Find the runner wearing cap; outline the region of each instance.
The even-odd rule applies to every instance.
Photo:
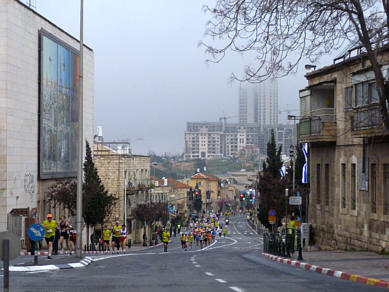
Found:
[[[44,235],[47,245],[48,243],[48,259],[52,259],[51,258],[53,247],[53,243],[55,235],[55,231],[57,227],[57,224],[55,220],[53,220],[52,215],[53,214],[48,214],[46,220],[44,220],[43,225],[45,229],[45,237]]]
[[[116,246],[117,252],[118,253],[119,253],[120,247],[120,239],[122,226],[120,224],[119,226],[119,221],[116,221],[112,231],[112,251],[114,252]]]

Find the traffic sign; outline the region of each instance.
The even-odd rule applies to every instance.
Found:
[[[271,216],[276,216],[276,211],[274,209],[270,209],[272,210],[269,210],[268,215]]]
[[[30,240],[35,241],[39,241],[43,239],[45,232],[45,228],[40,224],[32,224],[28,229],[28,235],[30,239]]]
[[[289,205],[301,205],[302,203],[302,197],[300,196],[290,196],[289,199]]]
[[[276,213],[274,209],[272,209],[268,211],[268,220],[270,224],[275,224],[276,220]]]
[[[15,259],[19,255],[21,248],[21,244],[20,237],[15,234],[15,233],[8,231],[3,231],[5,232],[0,232],[0,251],[1,259],[4,260],[3,249],[3,241],[5,240],[9,240],[9,260]]]

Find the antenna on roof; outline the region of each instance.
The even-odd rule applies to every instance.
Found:
[[[30,9],[32,9],[36,10],[36,0],[27,0],[26,3]]]

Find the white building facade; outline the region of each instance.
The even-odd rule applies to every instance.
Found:
[[[78,70],[76,66],[78,59],[79,42],[73,37],[19,1],[13,0],[0,0],[0,231],[4,231],[7,227],[7,215],[11,210],[21,208],[37,208],[41,218],[47,212],[48,208],[44,193],[48,186],[54,183],[58,179],[71,176],[74,172],[64,172],[58,171],[60,163],[64,170],[74,168],[75,163],[73,159],[76,145],[71,143],[76,140],[78,117],[73,113],[77,112],[77,80]],[[84,45],[84,78],[83,95],[84,117],[83,122],[84,138],[93,144],[94,96],[94,52]],[[47,60],[54,61],[52,66],[46,67],[50,70],[55,67],[62,68],[58,75],[65,74],[63,78],[55,81],[47,77],[44,65]],[[59,94],[61,100],[48,104],[44,102],[42,107],[42,99],[48,87]],[[52,47],[57,48],[57,52],[50,52],[57,55],[61,49],[62,55],[58,55],[57,63],[50,56],[45,50],[47,42],[51,42]],[[53,118],[54,124],[62,129],[53,129],[47,136],[43,136],[42,129],[46,131],[50,126],[45,117]],[[51,171],[52,175],[41,175],[46,168]],[[63,113],[57,111],[61,102],[65,109]],[[49,150],[49,157],[43,154],[43,149]],[[72,64],[72,68],[66,68],[67,64]],[[72,96],[73,104],[68,100]],[[53,163],[56,159],[58,164]],[[73,63],[69,61],[72,57]]]

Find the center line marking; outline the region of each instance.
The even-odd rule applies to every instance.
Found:
[[[227,283],[225,280],[221,279],[214,279],[220,283]]]
[[[197,264],[196,263],[195,267],[200,268],[201,266]]]
[[[210,276],[214,276],[214,274],[209,272],[205,272],[206,275]]]
[[[230,286],[229,288],[237,292],[244,292],[244,290],[238,287],[234,286]]]
[[[195,262],[191,262],[195,265],[197,265],[199,263]]]

